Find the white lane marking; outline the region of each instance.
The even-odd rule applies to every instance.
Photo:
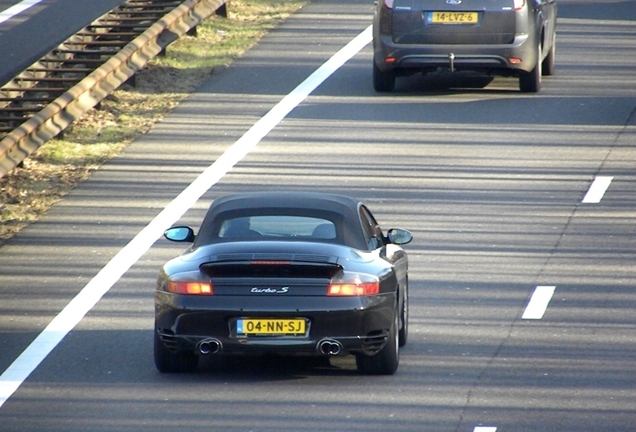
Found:
[[[23,0],[23,1],[11,7],[0,13],[0,24],[14,17],[20,13],[41,2],[43,0]]]
[[[220,157],[171,202],[102,269],[50,323],[0,377],[0,408],[59,343],[83,318],[138,259],[148,250],[167,228],[176,222],[206,192],[226,174],[299,104],[323,82],[370,42],[372,38],[372,31],[370,26],[332,57],[283,99],[255,124]]]
[[[591,185],[588,191],[582,201],[582,203],[600,203],[600,202],[611,183],[614,177],[608,176],[597,176]]]
[[[495,432],[497,431],[497,427],[487,427],[479,426],[474,428],[474,432]]]
[[[522,319],[541,319],[543,316],[554,293],[556,286],[537,286],[522,316]]]

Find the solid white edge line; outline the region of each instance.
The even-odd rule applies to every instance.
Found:
[[[542,319],[543,316],[554,293],[556,286],[537,286],[522,316],[522,319]]]
[[[1,12],[0,13],[0,24],[14,17],[20,13],[41,2],[43,0],[23,0],[23,1]]]
[[[258,121],[220,157],[199,176],[171,202],[116,255],[99,272],[68,304],[5,371],[0,377],[0,408],[58,344],[84,317],[138,259],[148,250],[167,228],[174,224],[206,192],[222,178],[301,102],[323,82],[370,42],[372,38],[371,25],[321,66]]]
[[[611,183],[614,177],[608,176],[597,176],[591,185],[581,203],[600,203],[600,202]]]

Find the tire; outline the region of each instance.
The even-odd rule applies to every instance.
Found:
[[[397,307],[394,313],[394,321],[389,333],[385,346],[375,354],[371,356],[360,354],[356,354],[356,364],[359,372],[368,375],[392,375],[397,371],[399,364],[399,345],[398,328],[399,324],[398,317],[398,312]]]
[[[539,91],[541,87],[542,70],[541,53],[541,46],[539,45],[537,49],[537,61],[533,69],[529,72],[521,72],[519,79],[519,87],[521,92],[530,93],[535,93]]]
[[[394,90],[396,77],[394,71],[381,71],[376,64],[374,59],[373,64],[373,83],[375,91],[380,92],[390,92]]]
[[[555,70],[556,52],[556,36],[553,36],[552,40],[552,44],[550,50],[548,54],[542,63],[542,75],[547,76],[554,75]]]
[[[173,352],[166,347],[161,340],[157,331],[155,329],[154,342],[154,361],[157,370],[162,373],[188,373],[193,372],[196,370],[198,363],[198,358],[194,353],[182,351]]]
[[[399,329],[398,337],[399,341],[399,347],[402,347],[406,345],[408,338],[408,326],[409,308],[408,285],[408,278],[406,285],[404,289],[404,296],[403,303],[401,309],[401,314],[400,318],[403,326]]]

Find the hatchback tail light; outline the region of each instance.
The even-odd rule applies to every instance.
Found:
[[[525,5],[526,1],[524,0],[514,0],[514,7],[516,11],[518,11],[522,9]]]
[[[394,0],[384,0],[384,6],[387,8],[392,9],[393,7]]]
[[[378,294],[380,286],[379,279],[375,276],[367,274],[350,272],[343,272],[336,275],[331,281],[327,293],[328,296],[360,296]]]

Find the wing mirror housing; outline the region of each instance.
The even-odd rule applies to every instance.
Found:
[[[408,231],[403,229],[393,228],[388,231],[387,236],[388,239],[391,243],[399,245],[403,245],[407,244],[411,242],[413,238],[412,234]]]
[[[164,237],[170,241],[179,242],[188,242],[190,243],[194,241],[195,237],[194,231],[190,227],[184,226],[178,226],[167,229],[164,233]]]

